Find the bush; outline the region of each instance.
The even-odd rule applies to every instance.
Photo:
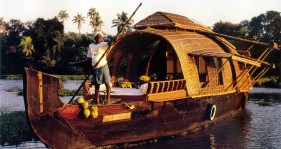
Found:
[[[14,80],[21,80],[22,79],[22,75],[0,75],[0,79]]]
[[[23,111],[16,111],[14,112],[3,114],[0,117],[0,144],[3,145],[19,145],[21,142],[26,141],[30,141],[37,137],[33,134],[28,123],[26,113]]]
[[[255,86],[260,87],[271,87],[273,88],[280,87],[279,78],[276,76],[270,76],[272,77],[267,77],[261,78],[257,81]]]

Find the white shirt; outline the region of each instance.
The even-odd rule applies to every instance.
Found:
[[[102,42],[98,44],[95,44],[93,43],[89,45],[88,50],[87,57],[92,59],[92,66],[93,66],[97,63],[108,47],[108,43],[106,42]],[[97,69],[107,64],[106,56],[106,54],[95,68],[96,69]]]

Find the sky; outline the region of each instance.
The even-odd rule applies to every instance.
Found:
[[[134,23],[135,23],[158,11],[168,12],[182,15],[195,20],[208,27],[212,27],[217,22],[222,21],[226,21],[234,23],[239,23],[244,20],[248,20],[261,14],[271,10],[281,12],[281,0],[0,0],[0,17],[3,17],[6,22],[10,21],[10,19],[18,19],[23,22],[34,21],[38,18],[51,19],[59,14],[58,13],[62,10],[66,10],[69,15],[69,19],[64,22],[65,32],[78,32],[77,24],[72,23],[73,17],[80,13],[86,17],[86,23],[82,25],[81,33],[91,33],[93,30],[89,24],[89,18],[87,18],[87,13],[90,8],[95,8],[99,12],[103,22],[102,30],[108,34],[115,35],[117,31],[116,27],[112,28],[112,20],[117,18],[117,14],[123,11],[127,13],[129,17],[141,2],[142,5],[133,17]]]

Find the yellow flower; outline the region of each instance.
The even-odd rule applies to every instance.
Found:
[[[132,88],[132,83],[130,82],[121,82],[121,88]]]
[[[142,75],[139,79],[142,81],[146,82],[150,81],[150,77],[148,76]]]

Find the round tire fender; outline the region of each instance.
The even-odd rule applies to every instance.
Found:
[[[208,104],[206,114],[208,120],[213,120],[215,118],[216,112],[216,105],[212,104]]]

